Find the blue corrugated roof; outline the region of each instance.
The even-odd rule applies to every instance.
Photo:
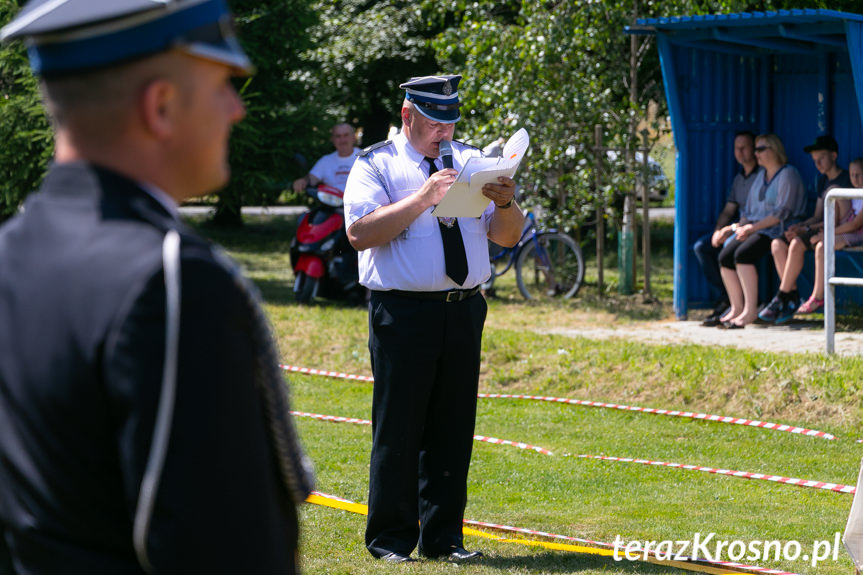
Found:
[[[755,53],[792,53],[805,54],[841,51],[846,50],[845,22],[863,22],[863,15],[824,9],[793,9],[774,11],[727,14],[679,16],[639,19],[636,26],[625,28],[625,32],[631,34],[662,34],[677,44],[721,52],[742,54]]]
[[[857,21],[863,21],[863,15],[848,13],[825,9],[794,9],[774,11],[709,15],[678,16],[642,19],[637,20],[638,26],[648,26],[665,30],[677,30],[696,29],[719,26],[727,27],[774,25],[786,23],[791,24],[807,24],[823,22],[832,22],[848,20]]]

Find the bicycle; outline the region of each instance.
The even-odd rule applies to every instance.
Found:
[[[514,247],[504,248],[490,256],[491,276],[483,286],[487,290],[491,289],[496,278],[502,275],[514,266],[518,288],[524,298],[530,300],[539,300],[559,298],[566,299],[573,297],[578,291],[584,279],[585,268],[583,256],[579,245],[570,236],[555,230],[538,230],[535,215],[529,211],[526,216],[524,229],[518,243]],[[504,267],[498,272],[500,266]]]

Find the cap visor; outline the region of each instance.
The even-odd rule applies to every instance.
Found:
[[[255,68],[251,61],[236,41],[233,38],[229,39],[224,39],[220,44],[204,43],[199,42],[183,45],[182,50],[191,55],[200,58],[223,64],[234,69],[236,74],[242,76],[249,76],[255,74]]]
[[[422,115],[432,121],[445,124],[456,123],[461,119],[459,110],[445,111],[434,111],[425,109],[421,106],[415,105],[414,109]]]

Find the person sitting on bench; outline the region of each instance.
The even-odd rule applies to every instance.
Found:
[[[828,191],[834,188],[851,188],[851,182],[848,172],[837,164],[838,144],[831,135],[822,135],[817,137],[812,145],[804,147],[804,151],[810,154],[817,169],[821,175],[818,182],[818,199],[813,213],[811,217],[797,224],[790,226],[785,233],[772,241],[771,248],[776,269],[781,281],[778,292],[770,302],[759,312],[758,317],[761,322],[779,324],[789,321],[797,311],[800,304],[800,297],[797,288],[797,279],[803,268],[806,251],[814,246],[815,242],[810,239],[814,234],[820,234],[824,224],[824,199]],[[849,200],[840,200],[837,204],[837,221],[841,221],[849,212],[850,204]]]
[[[839,218],[840,223],[835,229],[834,251],[838,251],[848,247],[853,247],[863,245],[863,198],[850,199],[850,205],[845,214]],[[814,245],[815,257],[815,275],[813,291],[808,300],[795,313],[802,315],[814,313],[824,306],[824,284],[825,252],[822,232],[810,238],[810,242]],[[863,157],[854,160],[849,166],[851,183],[854,188],[863,188]]]
[[[793,222],[802,215],[805,205],[805,189],[797,169],[787,163],[787,155],[782,141],[775,134],[762,134],[757,137],[755,151],[758,162],[764,169],[763,174],[755,179],[742,212],[740,222],[729,226],[735,235],[723,247],[719,257],[722,278],[732,307],[722,316],[720,326],[726,329],[739,329],[754,321],[757,316],[758,290],[758,274],[755,263],[770,251],[770,242],[783,233],[789,222]]]

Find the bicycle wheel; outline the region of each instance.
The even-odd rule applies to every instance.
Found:
[[[585,269],[581,249],[575,241],[565,234],[558,232],[543,232],[525,242],[516,260],[516,272],[517,284],[523,296],[527,299],[539,300],[557,298],[569,299],[577,293],[583,281]]]
[[[514,248],[504,248],[488,240],[488,245],[490,257],[490,277],[481,286],[483,290],[492,290],[496,279],[507,272],[513,264],[514,258],[511,254]]]
[[[481,289],[485,291],[493,290],[495,280],[498,275],[496,272],[496,262],[490,260],[490,271],[491,269],[490,277],[481,285]]]

